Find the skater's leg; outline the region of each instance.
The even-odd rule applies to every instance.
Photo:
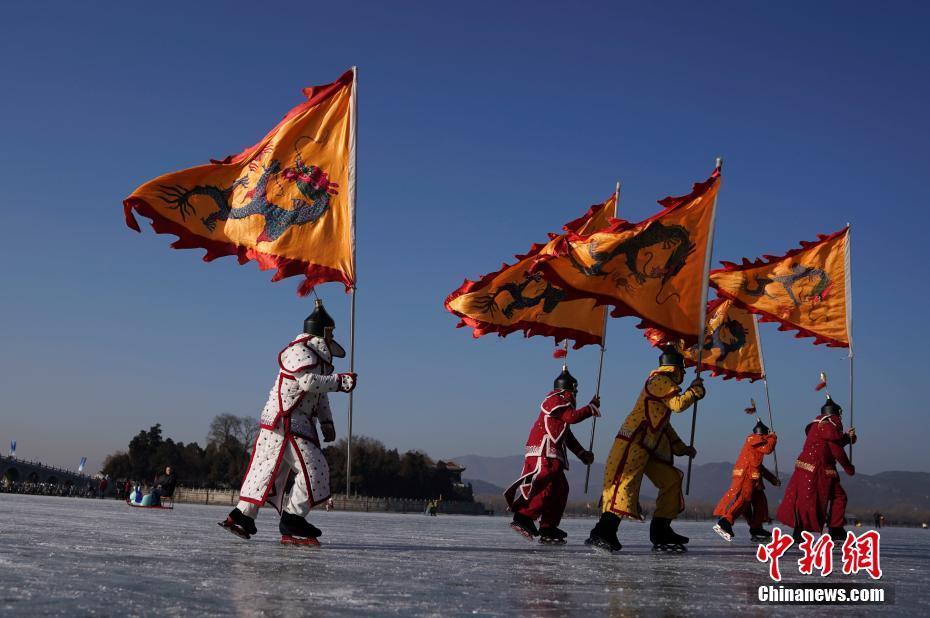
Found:
[[[557,528],[561,520],[566,505],[569,492],[569,486],[563,470],[560,469],[554,476],[548,488],[547,494],[544,498],[542,508],[540,514],[540,530],[547,528]]]
[[[310,512],[310,496],[307,481],[302,469],[297,450],[291,442],[287,444],[282,464],[289,466],[294,473],[294,481],[288,499],[285,504],[284,509],[285,512],[301,517],[305,517]]]
[[[312,507],[329,499],[330,495],[329,470],[326,460],[319,448],[311,442],[302,438],[289,438],[285,451],[282,464],[287,466],[294,472],[295,480],[288,500],[283,511],[303,517],[307,515]]]
[[[841,528],[845,526],[846,520],[846,508],[848,500],[847,494],[837,479],[831,488],[830,501],[830,517],[828,525],[832,528]]]
[[[752,492],[750,505],[745,510],[745,516],[751,530],[762,528],[763,524],[769,520],[767,498],[764,490],[760,487],[755,487]]]
[[[684,473],[671,465],[651,457],[645,467],[645,474],[658,490],[654,518],[673,520],[684,510],[684,499],[681,488]]]
[[[601,499],[603,511],[612,513],[619,517],[627,516],[637,518],[641,517],[639,506],[640,489],[645,468],[649,459],[649,453],[639,444],[621,437],[616,438],[605,466],[604,485]]]
[[[244,515],[253,519],[254,520],[257,516],[259,510],[258,506],[252,503],[240,500],[237,504],[236,508]]]

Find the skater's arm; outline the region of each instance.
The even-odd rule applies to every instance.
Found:
[[[673,455],[678,456],[690,455],[690,448],[680,437],[671,425],[672,424],[668,424],[665,431],[668,438]]]
[[[331,409],[329,403],[328,398],[321,398],[316,409],[316,416],[320,425],[320,429],[323,435],[324,442],[333,442],[336,436]]]
[[[705,393],[702,383],[699,379],[695,379],[689,387],[683,392],[669,376],[661,373],[656,373],[650,377],[646,384],[646,389],[649,394],[662,400],[668,408],[674,412],[681,412],[688,408],[695,402],[703,398]]]
[[[770,483],[771,485],[778,486],[781,484],[780,480],[770,471],[763,465],[760,465],[759,469],[764,479]]]
[[[763,454],[769,454],[774,451],[777,441],[777,437],[773,432],[772,434],[762,435],[758,436],[758,440],[752,445],[756,450]]]
[[[595,397],[588,405],[578,409],[566,409],[560,416],[561,420],[568,424],[575,424],[585,420],[592,416],[600,416],[599,405],[599,398]]]
[[[592,453],[588,451],[581,445],[568,427],[566,427],[565,438],[564,438],[566,447],[581,461],[587,465],[592,463],[594,458]]]
[[[855,468],[849,460],[845,451],[839,441],[828,441],[828,445],[833,456],[836,460],[843,468],[849,476],[853,476],[855,473]]]

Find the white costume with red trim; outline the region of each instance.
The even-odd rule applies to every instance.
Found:
[[[328,344],[324,338],[301,333],[279,355],[279,372],[261,416],[260,431],[253,448],[251,460],[240,490],[239,511],[254,519],[259,507],[269,502],[280,513],[283,508],[287,512],[303,517],[314,506],[330,498],[329,468],[321,449],[316,424],[333,426],[327,392],[352,389],[353,377],[347,374],[333,374],[332,356],[345,356],[342,348],[335,342]],[[285,486],[291,471],[296,476],[287,503],[283,504]]]

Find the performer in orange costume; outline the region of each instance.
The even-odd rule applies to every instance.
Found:
[[[752,541],[766,541],[771,539],[771,533],[763,528],[762,524],[771,520],[769,516],[767,499],[764,491],[763,478],[776,487],[781,484],[779,479],[762,465],[764,457],[774,451],[778,437],[758,418],[752,432],[746,439],[733,470],[733,480],[730,488],[718,503],[713,514],[720,518],[713,529],[725,540],[731,541],[734,535],[732,526],[737,516],[744,515],[750,527]]]

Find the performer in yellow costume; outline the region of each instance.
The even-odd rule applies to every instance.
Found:
[[[659,491],[656,502],[656,509],[650,525],[650,538],[655,548],[683,550],[689,539],[673,532],[669,523],[685,508],[681,490],[682,472],[673,466],[673,455],[694,456],[697,452],[682,441],[669,423],[671,413],[684,411],[706,395],[702,380],[698,376],[683,393],[679,386],[684,378],[684,358],[674,347],[665,347],[660,357],[660,366],[651,373],[635,405],[618,432],[606,463],[603,492],[601,500],[602,516],[591,532],[586,544],[610,551],[619,551],[622,547],[617,537],[618,525],[623,517],[642,518],[639,503],[640,490],[643,476],[647,476]]]

